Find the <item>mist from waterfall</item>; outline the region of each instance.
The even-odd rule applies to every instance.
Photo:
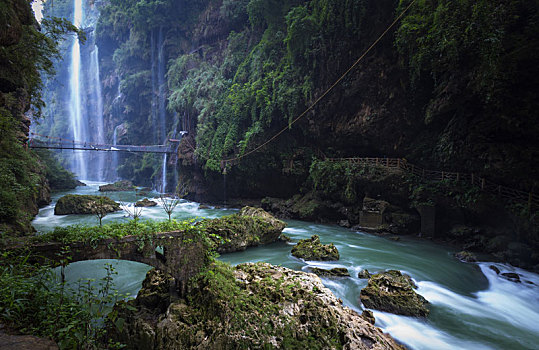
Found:
[[[79,38],[75,37],[71,53],[70,86],[69,117],[70,125],[72,132],[73,140],[78,141],[84,141],[84,138],[87,134],[86,122],[83,118],[81,96],[81,50]],[[87,165],[84,159],[83,152],[75,152],[73,161],[71,165],[71,170],[81,179],[87,179]],[[82,25],[83,17],[82,0],[74,0],[74,15],[73,24],[80,27]]]

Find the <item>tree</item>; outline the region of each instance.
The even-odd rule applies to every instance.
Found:
[[[179,183],[176,189],[176,196],[171,198],[165,195],[161,194],[160,196],[160,200],[163,210],[167,213],[169,221],[171,221],[171,215],[174,210],[179,203],[181,199],[182,199],[188,195],[187,186],[185,183]]]
[[[104,196],[99,196],[99,200],[98,198],[94,203],[94,206],[93,211],[95,216],[98,218],[99,222],[99,226],[102,227],[102,220],[108,213],[108,211],[106,205],[106,201]]]

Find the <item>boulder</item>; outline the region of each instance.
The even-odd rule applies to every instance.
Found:
[[[127,307],[115,306],[119,317],[126,321],[120,329],[108,322],[109,338],[126,344],[128,349],[161,350],[186,349],[320,349],[352,349],[395,350],[404,348],[354,311],[342,305],[341,301],[328,289],[316,275],[263,263],[247,263],[233,267],[217,261],[206,273],[191,281],[192,289],[189,299],[171,300],[165,312],[143,305],[140,301],[146,288],[167,290],[167,277],[158,278],[165,286],[161,287],[144,282],[143,288],[135,300],[129,301]]]
[[[319,276],[328,277],[350,277],[349,271],[345,268],[334,268],[330,270],[319,268],[313,267],[315,268],[311,268],[312,273],[313,273]]]
[[[375,324],[375,318],[372,311],[370,310],[363,310],[361,317],[368,322],[373,325]]]
[[[133,182],[126,180],[122,180],[112,183],[114,184],[110,184],[99,186],[99,191],[102,192],[108,192],[129,191],[133,191],[137,188],[131,183]]]
[[[318,235],[314,235],[309,239],[300,240],[292,249],[292,255],[298,258],[306,260],[313,260],[324,261],[339,260],[339,253],[337,249],[333,243],[329,244],[321,244],[320,240]]]
[[[279,236],[279,240],[285,242],[291,242],[292,240],[289,236],[283,233]]]
[[[458,259],[464,262],[470,263],[471,262],[476,262],[477,260],[476,256],[472,253],[467,251],[461,251],[454,254],[454,256]]]
[[[362,270],[358,272],[358,278],[363,279],[369,279],[371,276],[370,272],[366,269],[364,270]]]
[[[360,291],[360,300],[366,308],[370,308],[397,314],[408,316],[413,316],[426,317],[429,312],[426,306],[428,303],[426,299],[414,291],[415,285],[408,275],[403,275],[399,270],[390,270],[385,272],[372,275],[369,280],[367,286]]]
[[[516,273],[513,273],[509,272],[507,273],[501,273],[501,277],[502,276],[509,280],[514,282],[519,283],[521,282],[520,275]]]
[[[71,194],[61,197],[57,202],[54,211],[54,215],[81,214],[94,214],[98,211],[112,212],[120,210],[120,205],[108,197],[91,195],[75,195]]]
[[[491,265],[488,267],[492,270],[498,275],[500,274],[500,272],[499,268],[494,265]]]
[[[135,204],[136,207],[152,207],[157,206],[157,202],[149,200],[146,198],[142,199],[144,200],[138,201]]]
[[[202,226],[213,240],[219,253],[227,253],[237,251],[244,250],[248,247],[274,242],[278,239],[286,225],[283,221],[277,219],[270,214],[260,208],[244,207],[236,214],[216,219],[210,219],[201,221],[198,225]]]

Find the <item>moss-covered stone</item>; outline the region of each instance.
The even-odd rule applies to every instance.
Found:
[[[371,273],[366,269],[364,270],[362,270],[358,272],[358,278],[363,279],[369,279],[371,277]]]
[[[274,242],[278,239],[286,225],[283,221],[277,219],[262,209],[250,207],[243,207],[239,213],[217,219],[205,220],[200,223],[216,244],[216,250],[220,253],[225,253],[244,250],[248,247]]]
[[[328,277],[350,277],[350,275],[349,271],[345,268],[334,268],[329,270],[325,269],[317,268],[316,267],[311,269],[312,272],[319,276]]]
[[[139,201],[138,200],[135,204],[136,207],[152,207],[157,206],[157,202],[149,200],[150,199],[144,198],[143,200]]]
[[[476,262],[477,260],[476,256],[472,253],[468,251],[461,251],[454,254],[454,256],[458,259],[464,262]]]
[[[329,244],[321,244],[320,240],[318,235],[313,235],[310,239],[300,240],[297,245],[292,248],[292,255],[298,258],[306,260],[330,261],[335,260],[339,260],[339,253],[337,249],[333,243]]]
[[[129,191],[134,191],[136,188],[131,181],[125,180],[120,180],[122,181],[118,181],[111,184],[103,185],[99,186],[99,191],[102,192],[108,192]]]
[[[196,349],[386,349],[403,349],[392,338],[365,320],[354,311],[342,306],[342,302],[327,289],[316,275],[262,263],[248,263],[232,267],[221,262],[217,262],[192,282],[192,293],[185,299],[172,301],[165,312],[145,305],[141,301],[148,293],[143,289],[166,290],[166,277],[155,278],[155,273],[149,273],[147,278],[164,283],[162,288],[146,281],[136,300],[128,302],[128,307],[117,306],[118,316],[125,320],[123,327],[117,329],[109,322],[110,337],[127,344],[128,348],[149,350]]]
[[[91,195],[75,195],[71,194],[60,198],[56,204],[54,212],[55,215],[80,214],[94,214],[98,210],[109,212],[113,212],[120,209],[120,205],[108,197]]]
[[[429,311],[425,305],[428,303],[426,299],[414,291],[415,285],[408,275],[403,275],[400,271],[394,270],[390,270],[385,272],[372,275],[369,280],[368,284],[360,293],[360,300],[365,307],[402,315],[427,317]]]

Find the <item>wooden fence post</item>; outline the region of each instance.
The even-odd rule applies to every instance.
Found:
[[[443,182],[444,178],[444,171],[441,172],[442,176],[441,178]]]
[[[474,173],[472,173],[471,176],[471,182],[473,186],[474,183]]]
[[[457,183],[460,179],[460,174],[461,173],[457,172]]]
[[[397,158],[397,168],[400,168],[400,158]]]
[[[483,177],[481,180],[481,189],[484,190],[485,183],[485,179]]]

